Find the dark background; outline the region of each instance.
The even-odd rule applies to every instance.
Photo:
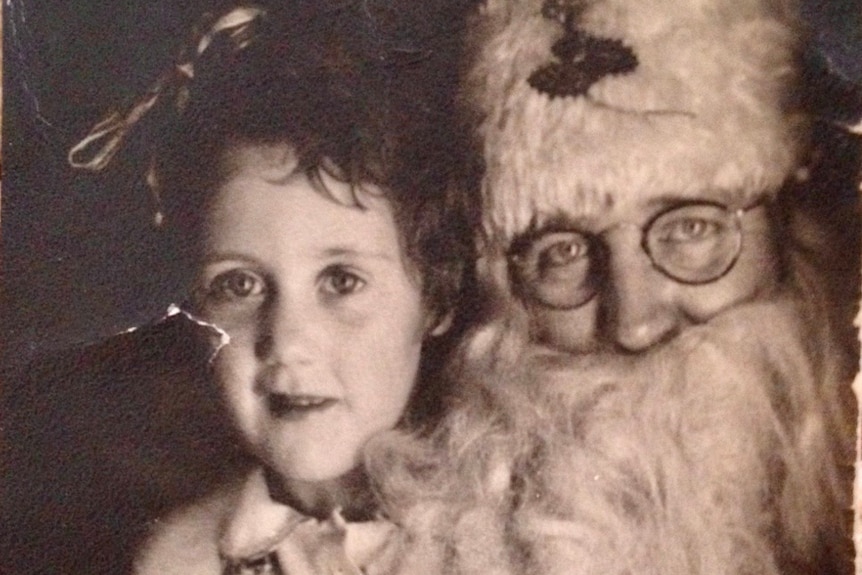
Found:
[[[182,300],[188,263],[177,261],[164,236],[152,223],[154,205],[143,182],[141,138],[132,137],[108,168],[99,175],[70,169],[65,161],[68,149],[111,109],[141,95],[156,77],[171,64],[177,48],[201,13],[215,5],[214,0],[82,1],[56,0],[14,0],[4,5],[4,32],[2,222],[2,342],[0,366],[21,366],[38,353],[100,338],[162,316],[168,304]],[[804,12],[816,31],[816,41],[843,76],[862,84],[862,0],[806,0]]]
[[[112,575],[130,572],[132,554],[146,534],[152,518],[218,484],[244,465],[231,435],[222,425],[204,369],[208,351],[195,327],[179,318],[80,351],[63,349],[93,341],[162,316],[168,304],[182,299],[185,265],[175,258],[164,233],[152,226],[153,205],[142,178],[143,141],[133,136],[104,174],[75,172],[65,163],[68,149],[111,109],[140,95],[172,62],[178,41],[185,39],[192,24],[213,3],[194,0],[39,2],[14,1],[4,4],[2,275],[0,381],[0,572]]]
[[[214,4],[206,1],[151,0],[144,2],[89,1],[85,2],[49,1],[34,3],[16,0],[4,6],[4,73],[2,238],[3,244],[2,359],[5,366],[24,364],[38,352],[91,341],[161,316],[169,304],[182,299],[185,266],[172,258],[167,241],[152,223],[154,206],[142,179],[140,138],[131,137],[113,163],[101,174],[71,170],[66,161],[67,150],[110,110],[142,94],[162,71],[171,66],[178,43],[185,39],[199,15]]]

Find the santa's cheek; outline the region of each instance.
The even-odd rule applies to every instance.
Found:
[[[712,286],[687,286],[681,290],[677,300],[677,305],[681,313],[693,324],[703,324],[742,305],[757,301],[764,301],[774,296],[775,288],[771,282],[748,281],[747,277],[745,281],[733,281]]]
[[[595,349],[599,340],[598,325],[598,305],[593,301],[577,308],[566,310],[558,310],[536,305],[528,307],[528,312],[530,316],[530,340],[535,343],[546,345],[553,348],[572,353],[586,353]]]

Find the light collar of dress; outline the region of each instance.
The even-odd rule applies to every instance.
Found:
[[[251,474],[240,491],[234,510],[223,525],[219,542],[219,550],[226,573],[273,573],[288,572],[292,575],[309,575],[325,573],[342,573],[346,575],[360,575],[369,571],[368,566],[391,555],[396,526],[382,518],[364,522],[347,523],[338,508],[327,520],[321,520],[306,516],[294,509],[271,499],[262,468]]]

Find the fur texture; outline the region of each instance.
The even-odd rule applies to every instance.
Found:
[[[830,376],[828,350],[810,347],[817,340],[798,305],[789,297],[779,301],[739,307],[707,325],[693,328],[649,357],[591,356],[575,357],[530,347],[505,357],[520,346],[496,339],[495,353],[469,357],[460,368],[459,404],[452,411],[433,444],[398,436],[383,438],[371,446],[369,464],[393,519],[404,526],[402,573],[523,574],[775,574],[824,568],[820,558],[837,550],[823,548],[824,540],[842,548],[844,513],[849,507],[850,445],[839,440],[848,423],[836,410],[839,378]]]
[[[538,68],[553,61],[552,46],[563,34],[563,25],[541,15],[544,0],[489,0],[472,20],[469,36],[473,43],[466,69],[465,107],[470,110],[487,165],[484,183],[488,229],[509,239],[526,228],[534,218],[563,212],[577,218],[631,193],[699,194],[707,187],[728,192],[742,207],[765,195],[774,193],[795,167],[804,146],[805,119],[789,99],[796,81],[794,70],[801,36],[789,0],[603,0],[599,2],[566,1],[578,11],[576,27],[596,36],[619,40],[633,50],[639,63],[634,72],[601,78],[584,96],[551,97],[531,87],[526,79]]]
[[[604,77],[581,96],[551,97],[531,87],[527,79],[538,68],[552,62],[552,46],[565,34],[562,24],[542,15],[544,0],[487,0],[472,20],[464,96],[486,166],[483,183],[486,227],[492,241],[485,246],[478,274],[493,298],[491,320],[470,333],[452,370],[456,397],[442,425],[428,440],[389,434],[369,446],[368,465],[390,517],[403,526],[401,573],[556,575],[560,574],[753,575],[850,572],[852,549],[848,528],[854,439],[848,349],[835,343],[821,272],[811,261],[813,247],[794,226],[782,240],[787,275],[783,293],[770,300],[736,306],[645,354],[564,355],[529,344],[526,311],[510,293],[504,250],[513,237],[545,218],[562,213],[574,219],[635,195],[704,198],[708,190],[722,190],[741,206],[774,194],[799,166],[807,147],[807,119],[786,99],[793,91],[801,37],[792,0],[608,0],[555,2],[574,7],[576,28],[594,36],[619,40],[634,51],[639,65],[632,73]]]

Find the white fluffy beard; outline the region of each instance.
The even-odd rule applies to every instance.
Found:
[[[402,573],[527,574],[752,574],[824,572],[826,558],[840,569],[850,571],[849,505],[853,430],[842,403],[849,386],[816,322],[808,321],[799,304],[788,297],[768,302],[743,305],[685,333],[653,353],[639,356],[601,355],[574,356],[520,344],[510,330],[477,347],[476,340],[488,338],[487,329],[471,342],[454,378],[459,392],[456,404],[431,442],[400,438],[380,441],[370,449],[369,464],[391,517],[404,526]]]

